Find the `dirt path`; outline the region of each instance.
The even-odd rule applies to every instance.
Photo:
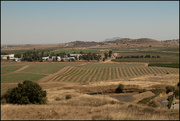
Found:
[[[23,70],[29,66],[30,65],[27,65],[15,71],[10,72],[5,74],[1,74],[1,76],[10,74],[19,72]]]

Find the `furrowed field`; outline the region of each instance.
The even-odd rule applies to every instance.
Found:
[[[122,78],[127,78],[146,75],[157,74],[178,74],[179,72],[179,68],[159,67],[154,67],[152,66],[150,67],[142,63],[143,64],[131,64],[123,63],[125,64],[111,63],[66,63],[60,62],[58,63],[26,63],[19,65],[13,63],[10,65],[3,65],[3,63],[2,62],[1,73],[1,82],[17,82],[27,80],[37,81],[43,78],[43,77],[50,76],[52,75],[53,78],[48,78],[50,79],[46,81],[58,81],[77,82],[90,82],[108,80],[114,80]],[[53,74],[57,74],[55,75],[53,76]]]

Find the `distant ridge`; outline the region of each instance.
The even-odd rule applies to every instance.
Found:
[[[103,41],[103,42],[112,41],[119,39],[123,39],[120,37],[116,37],[112,38],[108,38]]]
[[[154,42],[152,43],[156,42],[160,42],[159,41],[149,38],[142,38],[136,39],[124,38],[120,38],[122,39],[118,39],[111,41],[107,41],[107,43],[127,43],[131,44],[129,43],[134,44],[138,44],[145,43],[149,43]]]

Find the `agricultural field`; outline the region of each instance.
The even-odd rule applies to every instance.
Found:
[[[179,64],[179,57],[176,49],[168,49],[158,48],[159,52],[155,50],[142,49],[141,52],[137,50],[133,50],[132,48],[120,49],[115,51],[120,55],[145,55],[147,54],[160,55],[162,58],[147,58],[141,62],[140,59],[135,60],[135,58],[126,60],[128,62],[115,62],[108,59],[104,62],[83,62],[79,61],[75,62],[1,62],[1,95],[5,93],[9,89],[14,87],[25,80],[29,80],[34,81],[41,85],[43,89],[47,91],[47,97],[48,101],[47,104],[41,105],[32,104],[28,105],[22,105],[2,104],[1,107],[2,111],[1,113],[2,119],[12,120],[13,119],[21,119],[26,120],[30,119],[39,120],[48,119],[52,120],[53,119],[57,120],[61,119],[70,120],[68,119],[87,120],[134,120],[132,119],[141,120],[168,120],[170,118],[175,120],[179,119],[179,110],[162,109],[155,96],[153,100],[157,103],[158,109],[144,104],[138,104],[139,101],[148,98],[153,97],[155,94],[149,90],[154,89],[165,89],[166,85],[176,86],[179,80],[179,68],[173,68],[173,66],[177,67]],[[118,94],[113,92],[120,83],[124,85],[127,92]],[[142,89],[146,89],[148,91],[141,93],[137,92]],[[91,93],[95,93],[100,91],[104,94],[99,94],[91,95]],[[170,95],[162,93],[164,99]],[[75,52],[71,48],[69,52]],[[129,94],[128,89],[133,92]],[[65,98],[70,95],[70,99]],[[167,52],[161,52],[162,51],[169,51]],[[156,97],[161,99],[162,97]]]
[[[130,78],[138,76],[148,75],[157,74],[178,74],[179,72],[179,68],[158,67],[151,67],[147,66],[144,64],[129,64],[109,63],[93,63],[95,64],[89,63],[83,63],[85,64],[79,63],[64,63],[61,62],[57,63],[30,63],[26,65],[15,65],[9,66],[11,65],[1,67],[1,81],[4,82],[13,82],[22,81],[28,79],[33,81],[37,81],[42,78],[46,76],[50,76],[60,71],[64,68],[64,71],[55,75],[50,81],[58,81],[77,82],[94,82],[108,80],[117,80],[121,78]],[[65,67],[70,67],[66,70]],[[16,72],[14,73],[10,73],[14,71]],[[19,68],[24,68],[22,69]]]
[[[96,49],[75,49],[77,50],[73,49],[65,49],[67,50],[63,49],[58,49],[60,50],[55,50],[48,52],[51,53],[55,53],[53,54],[62,53],[75,53],[73,52],[78,53],[82,52],[85,53],[90,53],[88,52],[95,53],[100,51]]]
[[[120,62],[145,62],[162,63],[179,63],[179,47],[170,48],[160,47],[150,47],[152,48],[144,47],[141,47],[137,48],[117,48],[111,49],[115,51],[112,51],[118,53],[118,57],[123,56],[136,56],[140,55],[138,56],[144,55],[142,56],[148,55],[155,56],[159,55],[161,57],[159,58],[128,58],[114,59],[111,61]]]

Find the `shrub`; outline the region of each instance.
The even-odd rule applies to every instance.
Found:
[[[167,95],[169,92],[173,92],[175,89],[175,87],[173,86],[166,86],[165,89],[166,87],[166,91]]]
[[[180,87],[180,82],[179,83],[178,81],[177,86]]]
[[[66,95],[65,99],[66,98],[67,99],[71,99],[72,98],[71,95]]]
[[[128,104],[128,108],[132,108],[133,106],[131,103],[129,106]]]
[[[168,105],[169,110],[170,108],[172,103],[173,97],[173,95],[168,96],[168,99],[167,100],[169,101],[167,107]]]
[[[7,91],[4,95],[4,99],[5,98],[7,103],[18,104],[42,104],[46,103],[46,91],[43,91],[39,84],[36,83],[31,81],[25,80],[23,83],[23,84],[18,83],[18,87],[12,88],[8,90]]]
[[[124,85],[123,84],[119,84],[117,90],[116,88],[116,93],[121,93],[124,88]]]
[[[138,92],[141,93],[146,92],[146,89],[142,89]]]
[[[62,99],[58,97],[54,100],[59,101]]]
[[[109,102],[112,104],[114,104],[117,103],[113,100]]]
[[[159,94],[163,92],[163,89],[152,89],[151,91],[155,94]]]
[[[153,100],[149,102],[148,105],[148,106],[155,107],[155,108],[158,107],[157,103]]]
[[[156,97],[158,95],[153,95],[155,96],[148,97],[141,100],[136,103],[138,104],[146,104],[152,99]]]
[[[174,92],[174,94],[176,98],[179,97],[179,89],[176,89]]]

